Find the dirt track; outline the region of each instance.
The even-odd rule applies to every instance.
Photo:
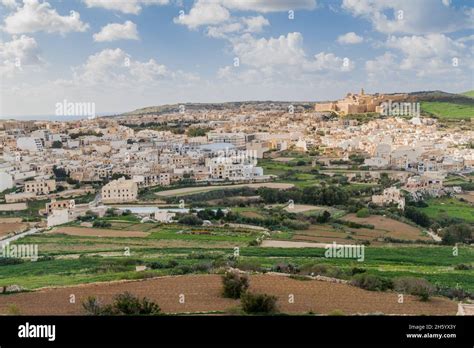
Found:
[[[81,304],[83,299],[92,295],[96,296],[104,303],[109,302],[114,295],[125,291],[129,291],[139,296],[145,296],[157,302],[165,313],[224,311],[239,305],[239,300],[225,299],[220,295],[222,287],[220,275],[189,275],[183,276],[155,278],[147,280],[89,284],[72,287],[45,289],[33,292],[8,295],[0,295],[0,313],[5,314],[9,312],[9,306],[14,305],[22,314],[41,315],[63,315],[84,314]],[[312,280],[305,281],[292,279],[284,276],[264,275],[255,275],[250,278],[250,291],[277,295],[280,311],[287,313],[306,313],[310,311],[319,314],[328,314],[337,309],[347,314],[370,313],[400,314],[453,315],[457,313],[457,303],[443,298],[434,298],[427,302],[422,302],[412,296],[405,295],[403,304],[398,303],[398,297],[396,293],[371,292],[348,285]],[[69,301],[71,293],[76,296],[76,303],[72,305]],[[185,304],[178,303],[180,294],[185,294]],[[288,301],[290,293],[294,295],[294,304]]]

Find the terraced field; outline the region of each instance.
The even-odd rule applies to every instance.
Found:
[[[38,315],[72,315],[85,314],[81,304],[89,296],[95,296],[103,303],[109,303],[115,295],[127,291],[139,296],[144,296],[158,303],[165,313],[181,313],[232,312],[239,304],[239,300],[223,298],[221,294],[222,288],[220,275],[187,275],[189,276],[165,277],[138,281],[101,283],[69,287],[44,289],[28,293],[0,296],[0,314],[8,314],[12,307],[21,314]],[[457,310],[457,303],[443,298],[433,298],[429,301],[423,302],[412,296],[406,295],[402,304],[398,303],[398,294],[390,292],[371,292],[350,285],[311,280],[304,281],[292,279],[284,276],[264,275],[250,276],[250,291],[275,295],[278,299],[277,304],[281,312],[295,314],[313,313],[322,314],[329,314],[337,310],[347,314],[365,314],[372,313],[420,315],[455,315]],[[289,303],[289,294],[294,295],[294,303]],[[70,302],[71,294],[75,296],[75,303]],[[184,303],[179,301],[180,295],[184,295]]]

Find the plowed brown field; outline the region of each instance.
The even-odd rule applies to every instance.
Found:
[[[20,232],[26,230],[28,225],[26,223],[8,222],[6,223],[0,223],[0,237],[2,237],[15,232]]]
[[[33,292],[5,295],[0,295],[0,314],[8,314],[12,304],[23,314],[38,315],[65,315],[84,314],[81,303],[88,296],[95,295],[104,303],[110,302],[114,295],[127,291],[141,297],[145,296],[157,302],[165,313],[174,313],[224,311],[239,305],[239,300],[226,299],[221,296],[221,277],[217,275],[187,275],[183,276],[165,277],[137,281],[129,281],[88,284],[80,286],[44,289]],[[427,302],[422,302],[412,296],[405,295],[403,304],[398,303],[397,293],[372,292],[348,285],[312,280],[305,281],[292,279],[284,276],[268,275],[253,275],[250,280],[250,291],[271,294],[277,296],[280,310],[286,313],[305,313],[311,311],[318,314],[328,314],[337,309],[347,314],[372,313],[422,315],[455,315],[457,311],[457,303],[443,298],[433,298]],[[77,303],[70,304],[70,297],[74,293]],[[294,304],[288,301],[290,293],[294,295]],[[179,302],[180,294],[184,295],[184,303]]]

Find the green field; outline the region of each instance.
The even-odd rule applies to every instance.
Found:
[[[16,265],[0,266],[0,285],[15,284],[31,289],[46,286],[55,286],[124,279],[134,279],[171,274],[183,274],[190,266],[209,264],[230,257],[233,252],[233,248],[202,249],[198,248],[164,248],[143,250],[138,254],[127,257],[101,257],[85,256],[75,259],[60,259],[32,262],[28,261]],[[446,246],[430,246],[428,247],[366,247],[365,252],[365,260],[361,262],[349,259],[328,259],[324,257],[324,249],[314,248],[295,249],[291,248],[274,248],[244,247],[240,249],[240,256],[237,260],[238,264],[249,264],[253,267],[270,270],[276,264],[288,262],[301,266],[317,263],[331,264],[345,270],[349,270],[354,267],[363,268],[370,274],[375,274],[390,278],[405,276],[424,277],[434,284],[446,287],[460,287],[466,290],[474,291],[474,270],[455,270],[454,266],[462,263],[471,265],[474,258],[474,249],[467,247],[461,247],[458,256],[453,256],[452,247]],[[174,259],[176,266],[142,272],[135,272],[135,266],[147,262],[158,261],[164,264]]]
[[[458,104],[446,102],[421,102],[421,110],[432,114],[437,117],[449,119],[469,119],[474,117],[474,105]]]
[[[469,90],[471,91],[467,91],[463,93],[461,93],[462,95],[467,96],[473,98],[474,98],[474,90]]]
[[[431,199],[427,200],[428,207],[422,208],[420,209],[424,212],[431,218],[436,219],[445,217],[456,218],[462,219],[470,223],[474,223],[474,206],[469,204],[470,203],[460,201],[459,199],[447,197],[439,198]]]

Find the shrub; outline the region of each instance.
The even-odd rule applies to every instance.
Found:
[[[97,298],[93,296],[89,296],[83,301],[82,305],[84,309],[88,314],[93,315],[100,315],[102,311],[102,308],[100,303]]]
[[[188,274],[193,272],[194,270],[192,266],[186,265],[180,265],[173,268],[173,274],[180,274],[180,275],[184,274]]]
[[[354,267],[351,270],[351,274],[354,275],[364,273],[366,272],[366,269],[362,268]]]
[[[106,221],[103,221],[97,220],[93,222],[93,227],[94,227],[102,228],[111,227],[111,223],[110,223]]]
[[[193,266],[194,271],[201,272],[208,272],[212,267],[212,263],[208,262],[200,262],[202,263],[198,263]]]
[[[326,210],[325,209],[323,213],[318,215],[316,219],[317,222],[320,223],[324,223],[328,222],[331,216],[331,214]]]
[[[474,228],[464,223],[459,224],[455,224],[447,227],[443,230],[442,235],[442,240],[444,244],[452,245],[456,243],[471,243],[474,239]]]
[[[397,291],[417,296],[423,301],[427,301],[431,295],[435,292],[435,287],[426,280],[422,278],[408,277],[400,277],[394,279],[394,289]]]
[[[179,262],[173,259],[171,260],[169,260],[166,268],[173,268],[177,266],[178,266]]]
[[[181,225],[182,224],[193,226],[198,226],[203,224],[203,220],[196,216],[192,214],[187,214],[182,216],[178,219],[178,221]]]
[[[24,260],[19,258],[4,257],[0,257],[0,266],[6,265],[10,265],[19,264],[24,262]]]
[[[90,296],[83,303],[83,307],[89,314],[96,315],[158,315],[161,311],[160,307],[155,303],[149,300],[145,297],[141,299],[128,292],[125,292],[114,297],[113,303],[105,306],[102,306],[96,297]]]
[[[259,246],[261,243],[259,241],[255,240],[251,240],[248,244],[248,246]]]
[[[455,270],[469,270],[473,268],[471,265],[463,264],[459,264],[454,267]]]
[[[151,269],[161,269],[166,268],[166,265],[160,262],[156,261],[157,262],[153,262],[147,263],[147,267]]]
[[[335,278],[344,278],[345,276],[344,272],[339,268],[335,266],[323,264],[315,264],[311,265],[307,265],[303,267],[302,268],[302,273],[316,276],[318,275]]]
[[[270,314],[277,313],[278,311],[276,303],[277,301],[277,297],[266,294],[258,294],[246,293],[241,296],[241,303],[243,311],[248,314]]]
[[[258,272],[262,271],[262,267],[260,262],[256,260],[250,260],[240,259],[236,264],[236,268],[237,268],[244,271],[251,271]]]
[[[451,299],[461,301],[468,298],[470,299],[474,299],[474,294],[471,293],[461,288],[439,288],[438,287],[437,292],[439,295],[447,297]]]
[[[364,218],[370,216],[370,213],[368,209],[367,208],[363,208],[359,210],[358,210],[356,214],[357,217],[360,218]]]
[[[128,292],[117,295],[114,300],[113,307],[114,312],[118,314],[129,315],[150,315],[159,314],[161,311],[160,307],[155,303],[149,300],[145,297],[140,300],[139,298]]]
[[[272,267],[272,271],[277,272],[294,274],[299,272],[300,271],[298,266],[290,263],[281,263],[277,264]]]
[[[394,286],[390,280],[377,276],[364,273],[360,274],[356,274],[352,279],[351,284],[360,288],[372,291],[384,291],[392,288]]]
[[[190,259],[204,259],[212,257],[212,255],[210,254],[200,252],[196,252],[192,251],[191,253],[187,255],[187,258]]]
[[[223,286],[223,297],[238,299],[242,294],[246,292],[249,286],[249,280],[247,275],[241,274],[237,271],[229,271],[224,274],[222,278]]]
[[[105,216],[110,217],[116,216],[115,215],[115,209],[113,208],[108,208],[106,211]]]

